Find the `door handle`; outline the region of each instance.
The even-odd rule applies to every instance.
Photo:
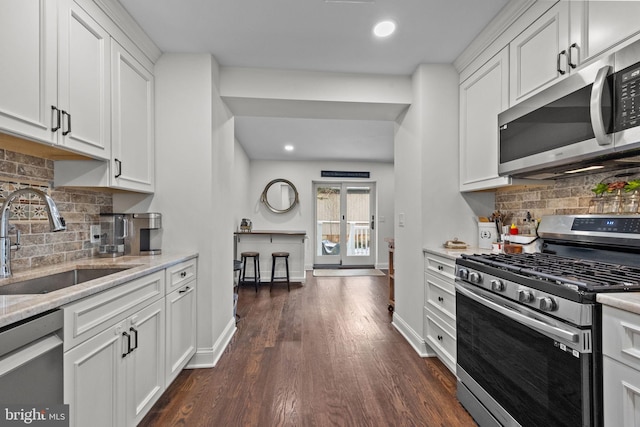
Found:
[[[52,105],[51,107],[52,111],[52,116],[51,120],[52,124],[52,129],[50,131],[55,132],[59,130],[61,126],[61,123],[60,110],[56,107]],[[54,127],[53,125],[54,117],[56,117],[56,124]]]
[[[122,353],[122,358],[126,357],[132,350],[131,349],[131,337],[129,333],[125,331],[122,334],[123,337],[126,337],[127,341],[127,351]]]
[[[134,327],[130,327],[129,331],[135,334],[135,346],[130,348],[129,352],[131,352],[138,348],[138,332]]]
[[[566,56],[566,50],[562,50],[557,56],[557,71],[562,75],[563,75],[567,72],[566,71],[561,69],[560,65],[561,59],[562,56]]]
[[[71,115],[67,112],[65,110],[61,110],[63,121],[66,114],[67,118],[67,128],[65,131],[64,126],[64,120],[62,124],[63,126],[63,130],[62,135],[65,136],[71,133]]]
[[[574,63],[572,59],[572,49],[576,49],[576,53],[578,53],[578,48],[577,43],[572,43],[574,44],[571,44],[568,50],[568,63],[571,68],[575,69],[577,66],[577,59],[575,63]]]

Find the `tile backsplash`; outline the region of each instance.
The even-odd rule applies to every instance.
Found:
[[[589,203],[594,194],[591,189],[601,182],[610,182],[622,180],[639,179],[640,171],[635,169],[636,174],[625,177],[616,177],[616,175],[630,171],[613,172],[585,175],[551,181],[548,185],[520,186],[501,188],[496,191],[495,209],[507,215],[507,221],[510,223],[514,222],[518,225],[522,225],[527,212],[530,212],[533,218],[540,218],[545,215],[576,214],[588,214]]]
[[[49,224],[45,213],[43,221],[40,208],[28,208],[28,200],[12,204],[13,215],[9,223],[21,231],[21,245],[19,250],[11,252],[13,272],[40,266],[53,265],[61,262],[90,257],[97,253],[97,248],[89,242],[89,226],[100,222],[99,214],[113,212],[112,193],[71,188],[52,188],[54,173],[54,162],[48,159],[0,149],[0,203],[4,203],[4,199],[12,190],[26,186],[32,186],[44,191],[52,197],[65,221],[68,228],[64,231],[53,233],[49,231]],[[11,239],[15,241],[15,235],[10,233]]]

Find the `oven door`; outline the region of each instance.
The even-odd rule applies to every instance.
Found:
[[[592,332],[568,325],[469,284],[456,280],[456,309],[458,398],[482,426],[497,423],[508,426],[593,426],[601,405],[594,405],[595,400],[594,357],[592,350]],[[490,414],[491,423],[477,413],[477,408]]]

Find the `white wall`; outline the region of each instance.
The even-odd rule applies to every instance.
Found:
[[[462,240],[473,242],[477,240],[476,215],[487,215],[494,209],[493,193],[486,193],[461,196],[458,190],[458,74],[451,65],[421,65],[413,75],[413,103],[404,116],[398,120],[395,143],[395,180],[397,190],[395,194],[395,310],[392,322],[421,355],[433,354],[423,340],[424,273],[423,248],[429,246],[439,246],[445,241],[457,236]],[[404,215],[404,227],[399,224],[399,215]]]
[[[307,232],[308,238],[305,245],[305,269],[311,269],[313,264],[314,234],[314,204],[313,181],[336,181],[321,177],[321,170],[370,171],[370,178],[360,181],[376,182],[377,193],[378,219],[384,216],[384,222],[378,222],[377,268],[388,268],[388,255],[387,246],[383,238],[393,236],[393,195],[395,188],[394,181],[393,164],[389,163],[300,161],[251,161],[250,172],[250,182],[246,192],[248,210],[239,216],[251,218],[254,229],[293,230],[303,230]],[[299,193],[300,205],[289,213],[275,214],[266,209],[260,202],[260,196],[266,184],[276,178],[288,179],[295,185]]]
[[[238,141],[234,140],[234,147],[233,182],[232,184],[234,197],[233,198],[234,205],[233,212],[234,217],[233,220],[234,225],[233,232],[238,227],[242,218],[246,217],[248,211],[250,213],[249,201],[246,196],[250,187],[250,160],[245,151]]]

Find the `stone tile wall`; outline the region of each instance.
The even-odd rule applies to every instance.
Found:
[[[49,185],[51,189],[50,193],[66,223],[68,230],[54,233],[49,231],[49,222],[45,220],[10,221],[21,231],[21,248],[11,253],[13,271],[25,270],[34,267],[50,265],[93,256],[97,253],[97,247],[90,243],[89,226],[93,224],[99,224],[99,213],[112,213],[112,197],[110,193],[97,191],[65,188],[52,188],[54,173],[54,164],[51,160],[0,149],[0,181],[8,181],[25,182],[37,185]],[[13,242],[16,236],[11,234]]]
[[[616,175],[635,171],[631,171],[613,172],[584,175],[552,181],[549,185],[521,186],[501,188],[496,191],[496,198],[495,209],[507,215],[507,222],[514,222],[519,226],[523,225],[523,221],[528,210],[534,218],[539,218],[545,215],[576,214],[588,214],[589,203],[594,194],[591,190],[599,182],[612,182],[622,180],[639,179],[640,171],[636,170],[630,177],[616,177]]]

